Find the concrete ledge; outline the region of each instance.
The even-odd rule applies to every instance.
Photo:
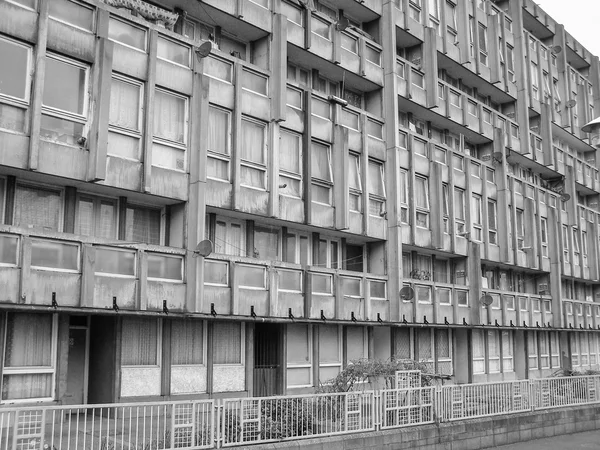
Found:
[[[397,429],[320,438],[306,439],[265,444],[251,445],[252,449],[261,450],[274,449],[331,450],[356,450],[360,449],[387,450],[397,449],[440,450],[475,450],[558,435],[600,429],[600,405],[585,405],[587,406],[570,407],[559,410],[546,410],[460,421],[401,428]]]

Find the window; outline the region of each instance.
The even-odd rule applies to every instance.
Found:
[[[7,312],[4,325],[5,333],[2,387],[2,400],[7,401],[27,399],[53,399],[55,395],[55,379],[57,344],[57,316],[48,314],[31,314]]]
[[[85,146],[84,129],[87,121],[88,109],[88,82],[89,68],[82,64],[56,55],[48,54],[46,58],[46,66],[44,88],[42,102],[42,116],[40,136],[45,139],[76,146]]]
[[[345,297],[354,297],[358,298],[362,297],[362,283],[360,278],[340,277],[341,281],[341,285],[342,295]]]
[[[291,263],[300,264],[305,266],[309,264],[311,255],[308,235],[304,235],[299,233],[292,233],[288,231],[283,240],[283,261]]]
[[[151,244],[159,245],[161,241],[161,210],[147,207],[128,205],[126,210],[125,227],[125,241],[141,242]]]
[[[383,163],[371,160],[369,160],[369,171],[368,175],[369,191],[369,213],[371,216],[380,217],[386,212],[385,197],[384,167]]]
[[[111,83],[111,90],[109,116],[108,154],[138,161],[140,160],[140,149],[142,124],[143,86],[141,82],[118,75],[113,75]]]
[[[472,340],[473,362],[473,374],[481,374],[486,372],[485,367],[485,347],[484,330],[472,330]]]
[[[262,259],[275,260],[279,260],[279,233],[277,228],[272,229],[260,227],[256,227],[254,231],[254,257]]]
[[[515,62],[514,49],[511,45],[507,44],[506,47],[506,52],[508,80],[513,83],[516,83],[515,68]]]
[[[429,228],[429,185],[427,177],[415,176],[415,187],[414,191],[416,211],[416,224],[418,227]]]
[[[218,321],[213,323],[213,363],[216,365],[237,365],[242,364],[243,358],[243,346],[244,332],[242,323],[228,322],[220,322]]]
[[[531,61],[530,72],[530,79],[532,87],[533,97],[534,99],[538,100],[539,98],[539,81],[538,66],[535,62]]]
[[[399,185],[400,199],[400,216],[401,222],[406,224],[410,223],[409,219],[408,190],[408,172],[404,170],[400,170],[400,181]]]
[[[502,347],[502,366],[503,372],[512,372],[514,369],[514,364],[513,349],[514,345],[513,332],[511,331],[501,331]]]
[[[152,165],[158,166],[181,171],[186,170],[186,155],[188,119],[188,99],[183,96],[165,91],[161,89],[156,89],[154,100],[153,136]]]
[[[24,132],[27,119],[27,110],[30,99],[32,52],[31,47],[22,44],[16,41],[0,37],[0,59],[3,61],[10,61],[10,64],[4,64],[0,65],[0,128],[13,131]]]
[[[318,274],[315,273],[311,274],[312,284],[312,295],[332,295],[333,291],[332,284],[333,282],[332,275],[326,274]]]
[[[91,236],[112,239],[116,239],[117,225],[117,200],[85,195],[79,195],[77,203],[75,226],[75,233],[84,236]]]
[[[302,276],[302,271],[296,271],[279,269],[278,271],[279,279],[279,283],[278,287],[280,291],[296,292],[300,293],[303,289]]]
[[[79,268],[79,244],[66,243],[58,241],[32,240],[31,249],[31,266],[39,269],[48,270],[78,272]]]
[[[473,194],[471,200],[471,213],[472,215],[471,219],[472,223],[472,230],[473,234],[472,238],[477,241],[482,241],[482,200],[481,196],[477,194]]]
[[[287,347],[287,381],[288,387],[311,386],[312,382],[312,326],[307,324],[289,324],[286,331],[287,335],[286,343]]]
[[[360,156],[352,153],[349,156],[349,172],[348,176],[349,182],[349,211],[362,212],[362,188],[360,164]]]
[[[268,78],[265,76],[256,72],[247,70],[244,69],[242,75],[242,88],[249,91],[262,95],[267,96],[268,94]]]
[[[478,32],[479,54],[479,59],[480,63],[486,66],[488,65],[488,55],[487,32],[487,27],[480,23],[478,23]]]
[[[183,281],[183,258],[180,256],[169,255],[154,253],[147,253],[148,271],[148,279],[152,279],[164,281]]]
[[[219,180],[230,181],[231,134],[231,116],[231,112],[214,106],[209,106],[209,110],[208,119],[209,123],[208,130],[208,144],[207,177]]]
[[[303,10],[287,2],[283,1],[281,4],[281,13],[286,16],[289,21],[299,26],[304,27],[304,20],[305,14],[304,16]]]
[[[488,200],[487,206],[488,210],[487,212],[488,216],[488,235],[490,244],[497,244],[497,204],[495,200]]]
[[[191,51],[190,47],[183,45],[175,41],[159,35],[157,43],[157,57],[160,59],[186,67],[190,67],[191,63]]]
[[[233,66],[231,62],[226,60],[209,55],[205,60],[204,73],[209,76],[228,83],[232,83],[232,70]]]
[[[302,136],[298,134],[282,129],[280,130],[279,160],[279,167],[280,171],[279,180],[279,192],[280,194],[298,198],[302,198]]]
[[[62,225],[62,191],[27,185],[17,184],[15,195],[15,205],[13,223],[16,226],[37,228],[50,231],[61,231]]]
[[[312,17],[311,28],[311,32],[327,40],[330,40],[330,24],[328,21],[324,20],[314,14]]]
[[[171,321],[171,361],[173,366],[204,365],[205,351],[204,344],[205,340],[204,333],[204,322],[200,320],[183,320],[180,319]]]
[[[90,32],[94,32],[94,9],[80,3],[67,0],[55,0],[49,3],[49,9],[48,13],[51,18]]]
[[[454,187],[454,206],[455,228],[455,234],[461,234],[465,232],[465,191],[462,189]]]
[[[517,248],[520,249],[524,246],[524,238],[525,234],[524,229],[524,211],[516,208],[516,223],[515,228],[517,239]]]
[[[295,109],[302,110],[303,108],[303,94],[301,90],[287,86],[286,91],[286,105],[290,107]]]
[[[246,233],[245,224],[241,222],[220,218],[215,222],[215,234],[212,239],[214,243],[214,249],[215,253],[226,254],[236,256],[246,256]]]
[[[121,355],[121,364],[124,366],[160,366],[160,353],[161,347],[159,343],[161,338],[161,329],[159,319],[132,317],[125,317],[122,322]]]
[[[241,147],[241,170],[240,174],[241,180],[241,184],[250,187],[261,189],[266,189],[266,136],[267,128],[266,124],[249,119],[243,118],[241,122],[241,140],[243,144]]]
[[[358,54],[358,39],[346,33],[342,32],[341,35],[341,47],[346,50],[352,53],[357,54]]]
[[[319,379],[320,383],[324,383],[336,377],[341,369],[342,353],[340,334],[340,328],[336,325],[319,325]]]
[[[528,353],[529,369],[538,369],[539,365],[538,364],[538,347],[537,332],[528,332],[527,335],[528,349]]]
[[[122,249],[99,247],[95,247],[95,251],[96,257],[94,266],[96,275],[108,275],[112,277],[132,277],[136,276],[136,265],[137,255],[135,251]]]
[[[341,247],[338,240],[327,238],[321,237],[319,241],[318,258],[316,265],[329,268],[338,269],[339,267],[340,255]]]
[[[146,30],[124,21],[111,17],[110,16],[108,33],[109,39],[129,47],[130,47],[146,52],[147,41]]]
[[[209,285],[222,286],[229,287],[229,263],[225,261],[216,261],[205,259],[204,264],[204,284]]]
[[[332,196],[333,178],[331,162],[331,150],[329,146],[312,141],[311,148],[312,165],[311,163],[312,195],[313,202],[320,203],[328,205],[332,205]]]

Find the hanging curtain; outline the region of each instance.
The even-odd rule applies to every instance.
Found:
[[[61,197],[60,192],[56,191],[21,185],[17,185],[15,203],[15,207],[14,226],[33,226],[55,231],[59,229],[61,206]]]
[[[124,318],[122,324],[122,335],[121,339],[122,345],[122,365],[141,366],[155,366],[159,364],[158,357],[158,353],[159,323],[157,319],[137,318]]]
[[[126,241],[143,242],[150,244],[160,244],[160,227],[161,215],[160,210],[156,210],[138,207],[128,207],[126,215]]]
[[[75,233],[80,235],[87,236],[92,236],[94,227],[94,204],[93,200],[89,199],[80,198],[78,204],[78,212]]]
[[[228,135],[229,133],[229,112],[213,107],[209,107],[208,145],[208,150],[212,152],[219,153],[225,155],[229,155]]]
[[[225,322],[215,322],[213,326],[213,333],[214,351],[213,360],[214,364],[241,364],[241,352],[242,348],[241,335],[241,323]]]
[[[109,117],[110,124],[124,128],[139,131],[140,127],[140,122],[139,118],[141,109],[140,106],[140,94],[141,86],[137,85],[113,78],[112,80]]]
[[[280,170],[281,170],[296,174],[300,174],[301,170],[300,153],[300,136],[295,134],[290,133],[284,130],[281,130],[280,137]]]
[[[241,158],[248,161],[264,165],[265,163],[264,147],[265,129],[264,125],[248,121],[249,120],[242,120],[241,132],[241,140],[242,144],[241,149]]]
[[[185,114],[186,102],[184,98],[175,96],[163,91],[157,90],[155,93],[154,115],[153,128],[154,136],[181,143],[185,143]]]
[[[171,343],[172,365],[178,365],[203,364],[203,336],[203,322],[199,320],[174,320],[171,324]]]
[[[329,147],[320,144],[314,143],[312,145],[312,177],[325,181],[331,182],[331,171],[330,162]]]

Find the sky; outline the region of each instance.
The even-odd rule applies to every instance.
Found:
[[[558,23],[563,24],[566,30],[589,51],[596,56],[600,56],[600,0],[534,0],[538,5]]]

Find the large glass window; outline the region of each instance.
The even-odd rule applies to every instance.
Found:
[[[342,355],[341,349],[340,330],[338,325],[319,325],[319,377],[321,384],[335,378],[341,369]]]
[[[312,179],[312,187],[313,201],[319,203],[330,205],[332,204],[332,196],[333,178],[331,162],[331,150],[329,146],[312,141],[311,149],[312,165],[311,175]]]
[[[8,312],[4,326],[6,330],[4,348],[4,362],[2,382],[2,400],[39,399],[52,399],[55,395],[56,341],[57,333],[56,318],[49,314],[29,314]]]
[[[241,139],[242,143],[241,148],[241,184],[251,187],[262,189],[266,189],[266,136],[267,126],[263,123],[248,119],[242,119],[241,124]]]
[[[161,210],[139,206],[128,205],[126,210],[125,231],[125,241],[142,242],[149,244],[160,244],[161,230]]]
[[[378,217],[382,217],[386,212],[386,206],[385,201],[386,195],[384,177],[384,166],[381,162],[370,160],[369,165],[368,179],[369,187],[369,214]]]
[[[213,363],[221,365],[228,364],[242,364],[243,340],[243,331],[241,323],[227,322],[214,322],[213,327]]]
[[[0,64],[0,128],[24,133],[27,119],[27,109],[30,99],[31,73],[31,47],[10,39],[0,37],[0,60],[5,62],[10,61],[10,63]]]
[[[108,154],[122,157],[138,161],[140,160],[140,150],[142,123],[143,85],[138,81],[121,76],[114,75],[111,84],[111,91],[109,117]]]
[[[358,154],[351,153],[349,156],[349,171],[348,175],[349,189],[349,211],[362,212],[362,188],[360,164],[360,158]]]
[[[42,104],[41,137],[52,141],[73,145],[81,146],[85,145],[84,129],[86,124],[88,112],[88,87],[89,67],[75,61],[54,55],[48,54],[46,58],[46,66]]]
[[[414,191],[416,211],[416,223],[418,227],[429,228],[429,184],[427,178],[420,176],[415,176],[415,187]]]
[[[280,194],[300,198],[302,198],[302,136],[287,130],[281,129],[280,134],[279,157],[279,166],[280,172],[279,176],[280,186],[279,190]]]
[[[158,319],[134,317],[125,317],[122,322],[121,341],[121,362],[123,366],[156,366],[160,365],[160,347],[159,340],[161,336],[160,327],[160,322]]]
[[[219,108],[210,105],[208,118],[209,122],[208,133],[208,149],[207,172],[208,177],[226,181],[230,181],[230,174],[231,136],[230,132],[231,114],[229,111]]]
[[[287,382],[288,386],[310,386],[312,383],[312,326],[305,324],[289,324],[287,327],[287,337],[286,341],[287,349]]]
[[[78,199],[75,226],[75,233],[86,236],[91,236],[112,239],[116,239],[117,223],[117,204],[116,200],[111,199],[85,195],[80,195]]]
[[[188,99],[178,94],[171,93],[161,89],[156,89],[154,101],[153,133],[154,137],[153,141],[152,160],[152,165],[183,171],[186,169],[186,157],[188,110]]]
[[[203,321],[199,320],[173,320],[171,323],[171,360],[173,365],[199,365],[204,364],[204,330]]]

